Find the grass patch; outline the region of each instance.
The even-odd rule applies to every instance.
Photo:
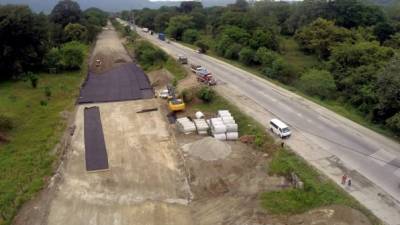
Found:
[[[261,194],[261,205],[272,213],[279,214],[293,214],[302,213],[315,208],[335,204],[348,206],[356,209],[360,211],[369,218],[372,223],[376,224],[380,224],[380,221],[368,210],[357,201],[345,192],[330,180],[321,175],[298,156],[294,153],[288,150],[282,149],[274,154],[273,158],[269,165],[269,173],[276,174],[283,176],[290,176],[291,172],[295,172],[304,183],[304,189],[295,189],[291,188],[284,190],[268,192]]]
[[[82,71],[59,73],[61,74],[39,74],[38,88],[33,89],[28,81],[9,81],[0,84],[0,114],[8,115],[13,121],[13,128],[7,133],[11,141],[0,146],[0,224],[10,224],[19,207],[26,201],[32,198],[36,192],[43,188],[47,178],[52,175],[54,161],[57,156],[51,152],[59,140],[66,127],[66,121],[61,118],[60,113],[67,110],[72,111],[79,91],[79,87],[87,70],[85,62]],[[51,96],[46,96],[46,87],[51,88]],[[47,101],[46,105],[41,104],[42,101]]]

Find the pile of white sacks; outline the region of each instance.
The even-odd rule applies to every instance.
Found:
[[[211,118],[208,122],[209,125],[211,129],[211,133],[213,137],[219,140],[237,140],[239,135],[238,132],[238,126],[235,121],[231,114],[228,110],[219,110],[216,118]]]
[[[206,135],[208,134],[209,126],[204,118],[204,114],[200,112],[196,113],[196,119],[192,120],[191,120],[187,117],[180,118],[176,120],[177,129],[181,132],[185,134],[188,134],[196,132],[200,135]],[[198,113],[200,113],[202,114],[198,114]]]

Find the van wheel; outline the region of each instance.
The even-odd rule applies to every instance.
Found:
[[[273,134],[273,129],[271,128],[270,129],[270,130]]]

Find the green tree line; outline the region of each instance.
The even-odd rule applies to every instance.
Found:
[[[83,49],[84,45],[93,41],[97,34],[107,22],[108,14],[96,8],[90,8],[82,12],[78,3],[70,0],[61,0],[53,9],[49,15],[34,13],[28,6],[20,5],[0,5],[0,70],[2,71],[0,75],[0,81],[19,78],[30,71],[36,72],[53,68],[57,70],[70,70],[79,69],[83,61]]]
[[[222,57],[240,62],[244,65],[257,69],[266,77],[277,80],[286,85],[293,86],[308,95],[325,100],[333,101],[346,105],[350,105],[371,122],[390,128],[395,134],[400,135],[400,86],[398,82],[400,74],[400,64],[396,64],[400,47],[400,2],[396,1],[386,6],[375,5],[369,1],[359,0],[306,0],[298,2],[273,1],[267,0],[255,2],[251,4],[244,0],[239,0],[227,6],[203,7],[200,2],[182,2],[179,7],[162,7],[158,9],[146,9],[120,12],[120,16],[127,20],[134,20],[139,26],[148,28],[157,32],[164,32],[172,39],[195,45],[204,52],[208,50]],[[287,60],[283,57],[285,52],[284,39],[295,40],[303,55],[316,57],[317,65],[299,67],[293,66],[294,62]]]

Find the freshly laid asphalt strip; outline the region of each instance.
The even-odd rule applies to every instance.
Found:
[[[87,103],[110,102],[154,98],[154,93],[147,76],[142,69],[133,63],[127,63],[100,74],[89,72],[87,79],[82,87],[78,101],[79,104]]]
[[[86,107],[84,110],[84,133],[85,151],[86,171],[92,171],[107,170],[109,167],[108,162],[108,158],[105,143],[101,120],[100,115],[99,107]]]

